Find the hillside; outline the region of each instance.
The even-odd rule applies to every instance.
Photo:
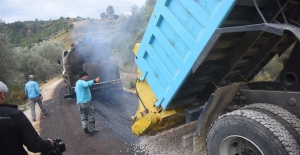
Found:
[[[76,43],[84,39],[91,39],[91,41],[99,42],[98,41],[109,43],[109,42],[113,36],[112,34],[116,33],[117,25],[118,27],[119,20],[115,19],[104,19],[66,18],[61,17],[61,18],[57,20],[43,21],[31,21],[17,22],[6,24],[7,30],[9,34],[10,38],[10,43],[15,46],[20,46],[24,47],[27,46],[31,46],[32,44],[44,41],[59,41],[63,42],[66,48],[70,47],[71,43]]]
[[[110,43],[113,38],[113,34],[117,33],[117,32],[119,21],[115,19],[84,19],[80,20],[74,20],[72,23],[72,29],[64,31],[59,31],[61,32],[53,36],[51,36],[50,40],[57,40],[63,42],[66,48],[69,48],[72,43],[76,44],[82,41],[87,41],[95,43],[103,43],[110,44]]]
[[[72,20],[61,17],[61,18],[57,20],[41,21],[38,20],[34,21],[14,22],[15,23],[6,24],[6,26],[10,35],[10,42],[15,46],[20,46],[24,47],[27,46],[31,46],[32,44],[48,40],[51,36],[55,35],[63,31],[67,31],[71,29],[72,29]]]

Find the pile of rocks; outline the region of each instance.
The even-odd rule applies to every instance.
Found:
[[[139,143],[135,148],[136,155],[137,154],[160,155],[194,155],[198,154],[193,152],[193,146],[191,146],[185,147],[181,145],[181,137],[188,134],[196,131],[196,122],[194,122],[189,124],[183,125],[179,127],[173,128],[158,134],[154,136],[147,136],[141,137],[141,139]],[[199,154],[205,155],[205,153],[201,153]]]

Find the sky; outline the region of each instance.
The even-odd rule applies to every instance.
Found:
[[[130,9],[132,5],[136,5],[140,8],[144,5],[146,0],[0,0],[0,19],[6,23],[12,23],[18,21],[32,21],[37,19],[40,20],[53,20],[58,19],[61,17],[67,18],[66,17],[74,18],[78,16],[85,18],[89,17],[90,18],[100,18],[100,14],[103,12],[106,12],[106,8],[110,5],[113,6],[116,15],[125,14],[130,14]]]

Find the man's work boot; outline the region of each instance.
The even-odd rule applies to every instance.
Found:
[[[93,135],[98,132],[98,129],[96,129],[92,131],[88,134],[90,135]]]

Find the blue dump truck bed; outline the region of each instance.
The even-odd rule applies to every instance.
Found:
[[[219,0],[201,1],[170,0],[166,1],[158,1],[149,23],[137,55],[136,62],[143,75],[140,80],[146,79],[154,92],[158,100],[155,104],[157,106],[161,106],[165,109],[172,106],[171,101],[182,85],[192,70],[193,65],[215,31],[220,25],[230,11],[234,4],[234,0]]]
[[[157,99],[154,106],[166,109],[171,109],[190,104],[200,104],[202,98],[206,98],[214,91],[206,89],[211,84],[217,87],[225,85],[229,83],[242,81],[249,82],[276,54],[280,54],[293,44],[295,40],[283,34],[286,29],[293,31],[290,25],[285,25],[289,20],[289,23],[299,24],[299,14],[294,14],[294,9],[299,9],[299,5],[295,5],[296,1],[290,0],[277,1],[263,0],[193,0],[158,0],[141,43],[135,59],[136,63],[142,74],[140,81],[146,80],[154,93]],[[271,23],[282,23],[282,25],[274,25]]]

